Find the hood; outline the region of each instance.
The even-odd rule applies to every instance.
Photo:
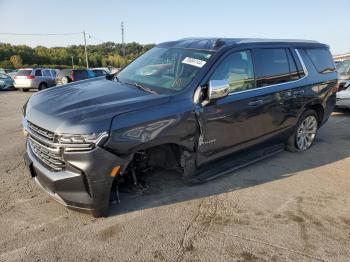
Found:
[[[74,134],[84,134],[108,131],[113,117],[125,113],[160,104],[165,103],[169,100],[169,96],[148,93],[135,87],[101,78],[95,78],[52,88],[34,94],[29,100],[26,107],[26,119],[34,124],[52,132]]]

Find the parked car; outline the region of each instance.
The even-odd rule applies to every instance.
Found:
[[[57,74],[56,81],[57,85],[67,84],[68,83],[83,80],[91,78],[96,77],[96,74],[92,71],[88,69],[63,69]]]
[[[6,74],[2,73],[0,73],[0,90],[13,90],[14,88],[14,82],[12,78]]]
[[[337,97],[336,106],[340,108],[350,108],[350,60],[346,60],[335,64],[337,65],[336,66],[338,74],[338,86],[339,92],[337,93]]]
[[[336,106],[340,108],[345,108],[350,109],[350,80],[348,80],[343,82],[342,83],[341,89],[338,93],[337,91],[336,100]]]
[[[90,70],[93,71],[97,77],[101,76],[105,76],[109,74],[110,74],[108,69],[108,72],[106,69],[102,68],[94,68]]]
[[[6,74],[10,73],[14,71],[13,69],[6,69],[0,68],[0,73]]]
[[[13,79],[14,79],[16,75],[19,70],[17,69],[15,70],[14,70],[11,72],[7,73],[7,75],[8,75]]]
[[[25,69],[21,69],[19,70],[14,78],[15,84],[15,88],[20,89],[24,92],[26,92],[30,90],[31,89],[38,89],[39,91],[53,86],[56,84],[55,79],[56,72],[54,69],[42,68],[27,68]]]
[[[140,178],[157,168],[175,169],[181,171],[185,182],[198,183],[207,181],[272,155],[284,149],[294,152],[305,151],[311,147],[319,129],[328,119],[335,105],[337,85],[337,74],[328,46],[314,41],[210,38],[206,39],[186,39],[163,43],[145,53],[119,72],[115,78],[93,78],[70,86],[44,91],[30,98],[24,107],[23,126],[27,133],[25,162],[36,182],[55,199],[66,206],[91,212],[95,216],[106,215],[110,201],[118,202],[118,188],[122,182],[141,188]]]

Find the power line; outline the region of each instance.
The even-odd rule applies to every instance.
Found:
[[[12,33],[4,32],[0,32],[0,35],[6,35],[23,36],[55,36],[72,35],[76,35],[81,34],[81,32],[77,33]]]
[[[95,36],[89,33],[87,33],[89,37],[89,38],[93,38],[101,42],[102,43],[108,42],[103,40],[102,39],[98,38]]]

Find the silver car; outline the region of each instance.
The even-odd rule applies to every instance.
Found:
[[[12,78],[6,74],[2,73],[0,73],[0,90],[13,90],[14,88],[14,82]]]
[[[336,106],[340,108],[346,108],[350,109],[350,81],[346,81],[342,83],[341,91],[337,92],[336,97]]]
[[[29,90],[30,89],[35,89],[42,90],[55,85],[56,83],[56,74],[57,74],[56,70],[52,69],[37,68],[35,69],[31,68],[27,68],[25,69],[21,69],[19,70],[14,78],[15,84],[14,83],[15,88],[20,89],[25,92]]]
[[[336,68],[337,66],[338,76],[339,92],[337,92],[337,97],[336,106],[342,108],[349,108],[350,110],[350,60],[346,60],[341,62],[337,63]]]

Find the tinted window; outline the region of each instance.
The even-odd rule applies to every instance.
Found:
[[[97,76],[96,75],[93,71],[89,70],[87,70],[87,74],[88,78],[92,78]]]
[[[301,74],[297,68],[295,61],[295,60],[292,55],[291,56],[290,50],[286,50],[289,63],[290,73],[290,79],[293,80],[297,80],[302,77]]]
[[[51,77],[50,71],[48,70],[44,70],[42,71],[43,75],[43,76],[47,77]]]
[[[82,80],[88,78],[88,74],[86,70],[75,70],[74,73],[74,80],[77,81]]]
[[[287,53],[285,49],[255,49],[255,65],[256,75],[257,87],[260,87],[277,84],[286,82],[291,80],[290,79],[289,62],[287,57]]]
[[[294,60],[296,63],[297,68],[299,73],[299,77],[301,78],[305,76],[305,73],[303,68],[299,59],[299,57],[295,56],[294,57],[295,58]]]
[[[93,71],[96,75],[97,76],[102,76],[107,75],[106,71],[102,70],[93,70]]]
[[[233,53],[226,57],[216,69],[212,76],[211,75],[211,80],[228,80],[230,87],[230,92],[236,92],[253,88],[254,86],[254,75],[252,59],[250,51],[242,51]]]
[[[55,70],[51,70],[51,73],[53,77],[55,77],[57,73]]]
[[[35,75],[36,76],[42,76],[42,71],[40,70],[36,70]]]
[[[307,54],[310,58],[315,67],[319,73],[326,73],[335,71],[335,67],[332,56],[327,48],[314,48],[312,49],[305,49]]]
[[[32,70],[19,70],[17,74],[15,75],[18,76],[27,76],[31,74],[32,72]]]

